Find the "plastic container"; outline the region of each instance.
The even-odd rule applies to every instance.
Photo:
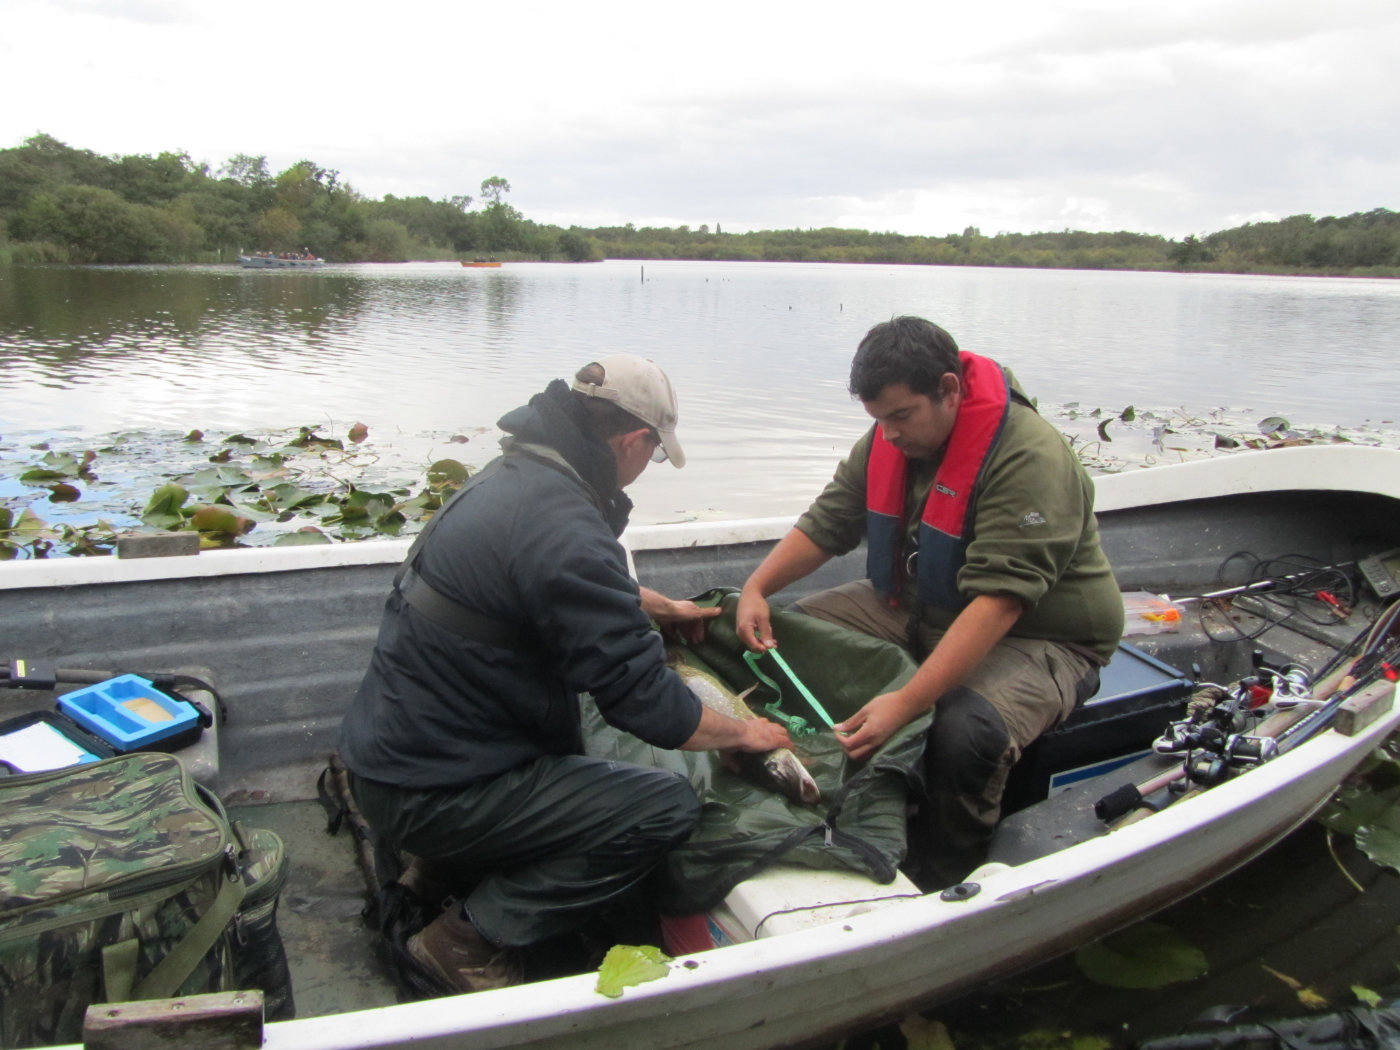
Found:
[[[1181,625],[1182,613],[1180,607],[1161,596],[1144,591],[1134,591],[1122,593],[1125,612],[1124,637],[1178,631]]]
[[[142,750],[169,750],[193,741],[201,731],[198,710],[190,703],[169,696],[154,687],[150,681],[135,674],[127,674],[66,694],[58,699],[58,708],[81,726],[107,742],[119,753]]]

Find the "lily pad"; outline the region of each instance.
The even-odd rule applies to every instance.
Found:
[[[1395,781],[1396,767],[1394,760],[1377,756],[1365,775],[1353,778],[1335,796],[1320,816],[1322,823],[1335,832],[1353,835],[1357,846],[1377,865],[1400,871],[1400,782]]]
[[[607,953],[599,969],[596,989],[600,994],[613,998],[619,998],[627,986],[634,986],[661,978],[668,974],[670,958],[653,945],[614,945]]]
[[[941,1021],[928,1019],[918,1014],[913,1014],[900,1022],[899,1027],[905,1038],[907,1050],[955,1050],[955,1046],[945,1026]]]
[[[155,528],[168,529],[178,529],[184,522],[182,508],[188,497],[188,491],[178,484],[167,484],[156,489],[140,516],[144,523]]]
[[[1104,939],[1081,947],[1075,954],[1076,963],[1084,974],[1097,983],[1119,988],[1152,989],[1195,979],[1208,972],[1208,963],[1204,952],[1188,943],[1170,927],[1157,923],[1143,922]]]

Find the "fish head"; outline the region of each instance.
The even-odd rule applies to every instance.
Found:
[[[791,750],[783,748],[768,753],[764,758],[764,769],[785,796],[800,804],[813,805],[821,800],[820,788],[808,770]]]

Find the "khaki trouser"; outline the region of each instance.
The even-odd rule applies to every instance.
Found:
[[[1098,668],[1091,659],[1058,642],[1009,636],[998,643],[966,680],[937,700],[924,757],[926,792],[910,828],[911,867],[928,875],[930,881],[946,885],[959,881],[983,860],[1001,809],[1001,801],[1011,768],[1029,744],[1063,720],[1098,687]],[[880,598],[866,579],[805,597],[793,606],[794,610],[911,648],[911,613]],[[944,631],[919,623],[917,659],[935,648]]]

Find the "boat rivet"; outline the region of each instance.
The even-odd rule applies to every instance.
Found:
[[[940,899],[949,902],[965,901],[977,895],[981,890],[980,884],[970,882],[964,882],[946,888],[940,894]]]

